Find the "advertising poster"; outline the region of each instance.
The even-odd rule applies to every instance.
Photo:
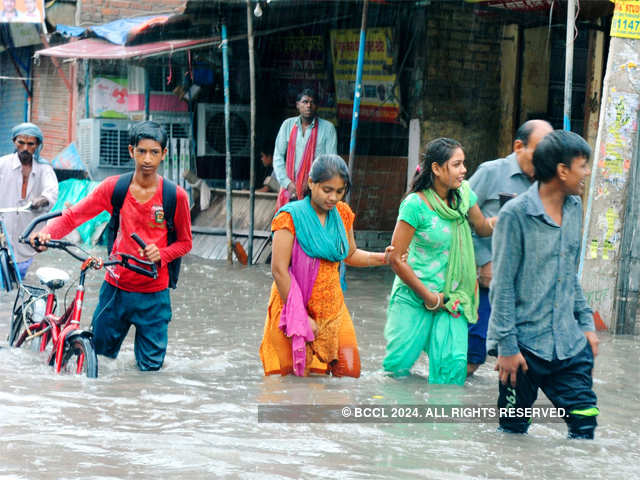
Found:
[[[128,106],[128,79],[119,77],[104,76],[93,79],[91,90],[92,108],[94,117],[110,118],[127,118]]]
[[[392,29],[388,27],[367,29],[366,33],[365,54],[363,72],[362,96],[360,102],[360,121],[395,123],[399,114],[399,91],[393,66],[392,41]],[[351,119],[352,115],[360,35],[360,29],[331,30],[331,45],[333,60],[335,88],[338,107],[338,117],[342,119]]]
[[[313,88],[318,96],[317,102],[319,116],[336,124],[336,105],[335,96],[327,70],[325,37],[321,35],[306,35],[302,33],[298,35],[286,35],[274,37],[271,44],[272,51],[268,55],[273,61],[272,66],[278,86],[273,93],[279,96],[277,103],[281,105],[286,105],[292,115],[296,115],[295,104],[296,96],[304,88]]]
[[[43,23],[44,19],[44,0],[0,0],[0,23]]]

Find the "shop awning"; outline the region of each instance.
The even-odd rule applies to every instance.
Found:
[[[168,40],[130,46],[117,45],[101,39],[91,38],[83,39],[36,51],[34,57],[45,56],[68,58],[97,59],[124,59],[141,58],[215,45],[220,41],[218,37],[210,37],[199,39]]]

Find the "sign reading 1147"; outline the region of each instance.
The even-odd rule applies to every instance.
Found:
[[[616,0],[614,13],[611,26],[611,31],[610,35],[613,37],[619,37],[640,39],[640,1],[636,0],[631,1],[625,0]]]

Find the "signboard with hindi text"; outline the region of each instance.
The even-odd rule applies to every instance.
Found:
[[[44,19],[44,0],[0,0],[0,23],[43,23]]]
[[[553,4],[553,0],[464,0],[468,3],[473,3],[488,7],[500,8],[517,11],[536,11],[549,9]]]
[[[360,102],[360,121],[396,123],[400,108],[398,88],[393,62],[392,44],[392,30],[389,26],[381,28],[367,28],[366,33],[365,54],[362,81],[362,96]],[[360,38],[360,30],[356,29],[331,30],[331,43],[333,62],[335,87],[338,106],[338,117],[344,119],[350,119],[352,115],[355,84]]]
[[[300,32],[296,34],[280,35],[273,37],[269,43],[265,58],[269,59],[269,68],[273,73],[273,85],[272,94],[277,105],[287,105],[287,114],[296,116],[295,103],[298,93],[305,88],[312,88],[317,94],[318,115],[322,118],[336,124],[336,108],[335,97],[329,74],[330,70],[326,61],[326,44],[324,36]]]

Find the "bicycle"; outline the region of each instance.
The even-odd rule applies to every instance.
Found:
[[[50,344],[51,348],[47,363],[55,368],[56,373],[86,374],[88,378],[96,378],[98,374],[98,362],[93,343],[93,332],[79,328],[84,302],[86,272],[90,269],[100,270],[110,266],[120,265],[139,274],[155,279],[157,275],[156,264],[125,253],[113,253],[110,257],[118,257],[106,261],[91,255],[75,243],[62,240],[49,240],[43,246],[64,251],[76,259],[82,262],[74,299],[61,316],[56,316],[55,312],[58,302],[55,291],[62,288],[70,279],[67,273],[56,268],[40,267],[35,274],[47,289],[21,284],[14,304],[8,339],[9,345],[16,348],[25,347],[29,344],[40,352],[45,352]],[[18,240],[22,243],[29,243],[29,236],[37,224],[61,215],[63,212],[52,212],[35,218],[26,228]],[[145,248],[145,243],[134,232],[131,236],[141,248]],[[81,250],[86,256],[73,252],[70,248]],[[36,238],[36,246],[40,245]]]

